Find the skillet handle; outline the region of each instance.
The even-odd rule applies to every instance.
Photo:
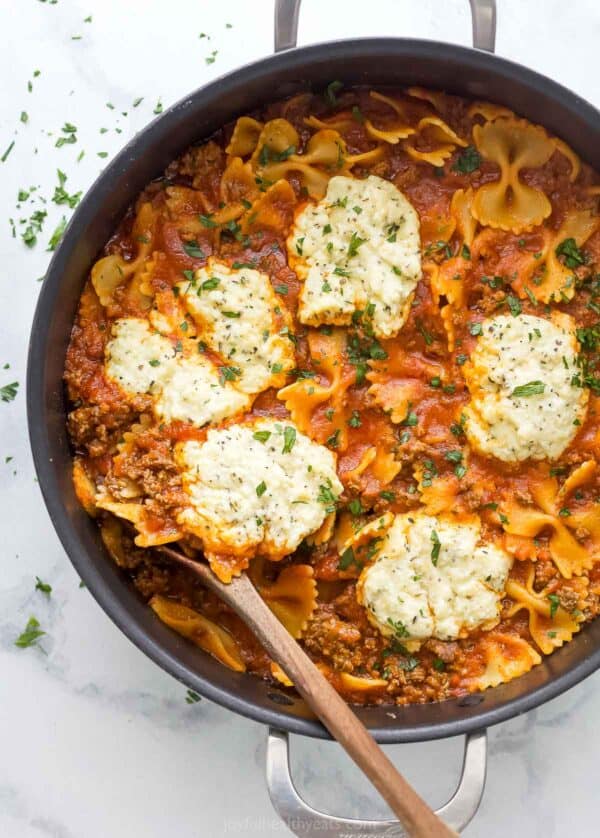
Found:
[[[494,52],[496,29],[496,0],[469,0],[472,18],[473,46],[477,49]],[[274,50],[278,52],[296,47],[299,15],[301,0],[276,0],[275,5],[274,32]]]
[[[291,777],[289,759],[289,739],[287,733],[269,728],[266,758],[266,776],[269,795],[274,808],[293,834],[306,838],[361,838],[365,836],[385,836],[389,838],[403,838],[407,835],[397,820],[369,820],[347,819],[320,812],[309,805],[299,796]],[[466,735],[462,771],[458,786],[450,800],[435,813],[450,827],[458,832],[465,828],[477,812],[485,787],[487,742],[486,729]]]

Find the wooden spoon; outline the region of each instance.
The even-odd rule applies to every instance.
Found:
[[[268,607],[246,574],[242,574],[227,584],[222,583],[206,564],[189,559],[176,550],[161,545],[157,549],[169,558],[192,571],[236,613],[252,631],[274,661],[278,663],[292,681],[296,689],[334,737],[371,781],[397,816],[409,835],[419,838],[448,838],[457,834],[439,819],[402,776],[380,748],[366,728]]]

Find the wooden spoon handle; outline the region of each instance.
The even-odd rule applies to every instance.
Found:
[[[400,820],[409,835],[421,838],[447,838],[457,834],[443,823],[400,774],[372,737],[366,728],[264,602],[246,574],[233,579],[228,585],[220,582],[207,565],[186,558],[177,551],[162,546],[161,551],[188,567],[242,618],[269,654],[281,667],[292,681],[296,689],[334,737],[371,781]]]

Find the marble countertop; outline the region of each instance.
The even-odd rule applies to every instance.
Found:
[[[111,155],[152,118],[159,102],[166,107],[195,87],[272,50],[272,3],[268,0],[169,0],[23,0],[0,6],[0,22],[4,34],[0,65],[4,85],[0,113],[0,248],[4,269],[0,281],[0,385],[21,382],[15,400],[0,406],[0,508],[3,520],[3,570],[0,580],[0,835],[10,838],[121,838],[142,833],[146,838],[289,834],[270,807],[264,779],[265,729],[204,700],[188,705],[185,689],[138,652],[103,613],[80,583],[55,535],[37,487],[25,429],[24,373],[30,321],[48,260],[47,241],[70,207],[50,202],[60,169],[68,176],[64,188],[70,194],[86,189]],[[491,730],[488,781],[484,801],[466,836],[587,836],[597,832],[597,757],[600,746],[597,702],[600,698],[600,675],[596,675],[544,707]],[[600,7],[595,0],[499,0],[498,53],[542,71],[600,106],[600,79],[597,54],[600,41]],[[325,3],[306,0],[300,27],[300,42],[357,35],[400,34],[469,43],[470,33],[467,1],[377,0],[365,15],[349,13],[358,0]],[[385,807],[335,744],[292,738],[292,764],[300,789],[313,804],[339,814],[382,818]],[[463,741],[456,739],[416,745],[390,747],[387,751],[429,802],[441,805],[457,781]],[[32,614],[46,633],[35,648],[20,649],[13,644]],[[48,211],[36,244],[28,249],[19,237],[35,210]],[[20,207],[16,207],[18,191],[38,187]],[[35,588],[36,576],[53,587],[50,596]],[[74,136],[68,125],[76,126],[76,142],[56,145],[57,138]],[[9,219],[14,219],[18,233],[13,239]]]

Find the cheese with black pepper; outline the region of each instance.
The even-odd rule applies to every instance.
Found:
[[[195,320],[201,339],[226,363],[239,370],[235,383],[236,388],[247,394],[256,394],[270,387],[281,387],[285,382],[287,373],[295,367],[294,347],[288,335],[291,324],[284,305],[274,292],[268,275],[251,268],[233,268],[211,257],[206,266],[197,270],[192,281],[179,283],[180,297]]]
[[[299,301],[299,318],[305,325],[318,326],[322,324],[349,325],[354,312],[368,310],[374,334],[380,338],[389,338],[397,334],[407,319],[416,285],[421,275],[419,220],[416,210],[394,183],[372,175],[362,180],[344,176],[336,176],[330,179],[325,197],[316,204],[308,203],[296,217],[293,230],[287,242],[289,261],[303,283]]]
[[[485,320],[482,324],[476,347],[463,369],[471,400],[464,410],[466,434],[471,444],[484,455],[493,456],[506,462],[518,462],[529,458],[537,460],[558,458],[572,441],[585,417],[589,392],[579,386],[577,361],[578,347],[573,318],[555,311],[550,319],[524,314],[515,317],[504,315]]]
[[[312,441],[289,422],[260,419],[253,422],[209,430],[205,442],[189,441],[177,445],[176,458],[181,470],[184,488],[189,497],[189,506],[179,515],[179,524],[200,538],[207,553],[240,556],[262,555],[278,558],[292,553],[304,538],[320,528],[327,515],[335,509],[335,500],[344,489],[337,476],[335,455],[325,447]]]
[[[153,331],[147,321],[139,318],[122,318],[113,323],[111,339],[106,348],[105,372],[108,378],[116,382],[127,394],[146,394],[152,397],[154,410],[159,418],[166,421],[182,420],[201,427],[247,410],[251,403],[248,396],[240,392],[223,379],[223,375],[198,349],[198,341],[189,339],[174,341]]]
[[[498,620],[502,595],[511,563],[509,555],[495,545],[485,543],[481,538],[481,525],[477,517],[459,523],[449,516],[434,517],[418,512],[397,515],[383,539],[375,561],[362,572],[358,585],[358,596],[370,620],[384,636],[393,636],[409,645],[417,645],[431,636],[445,641],[463,637],[476,628],[491,628]]]

